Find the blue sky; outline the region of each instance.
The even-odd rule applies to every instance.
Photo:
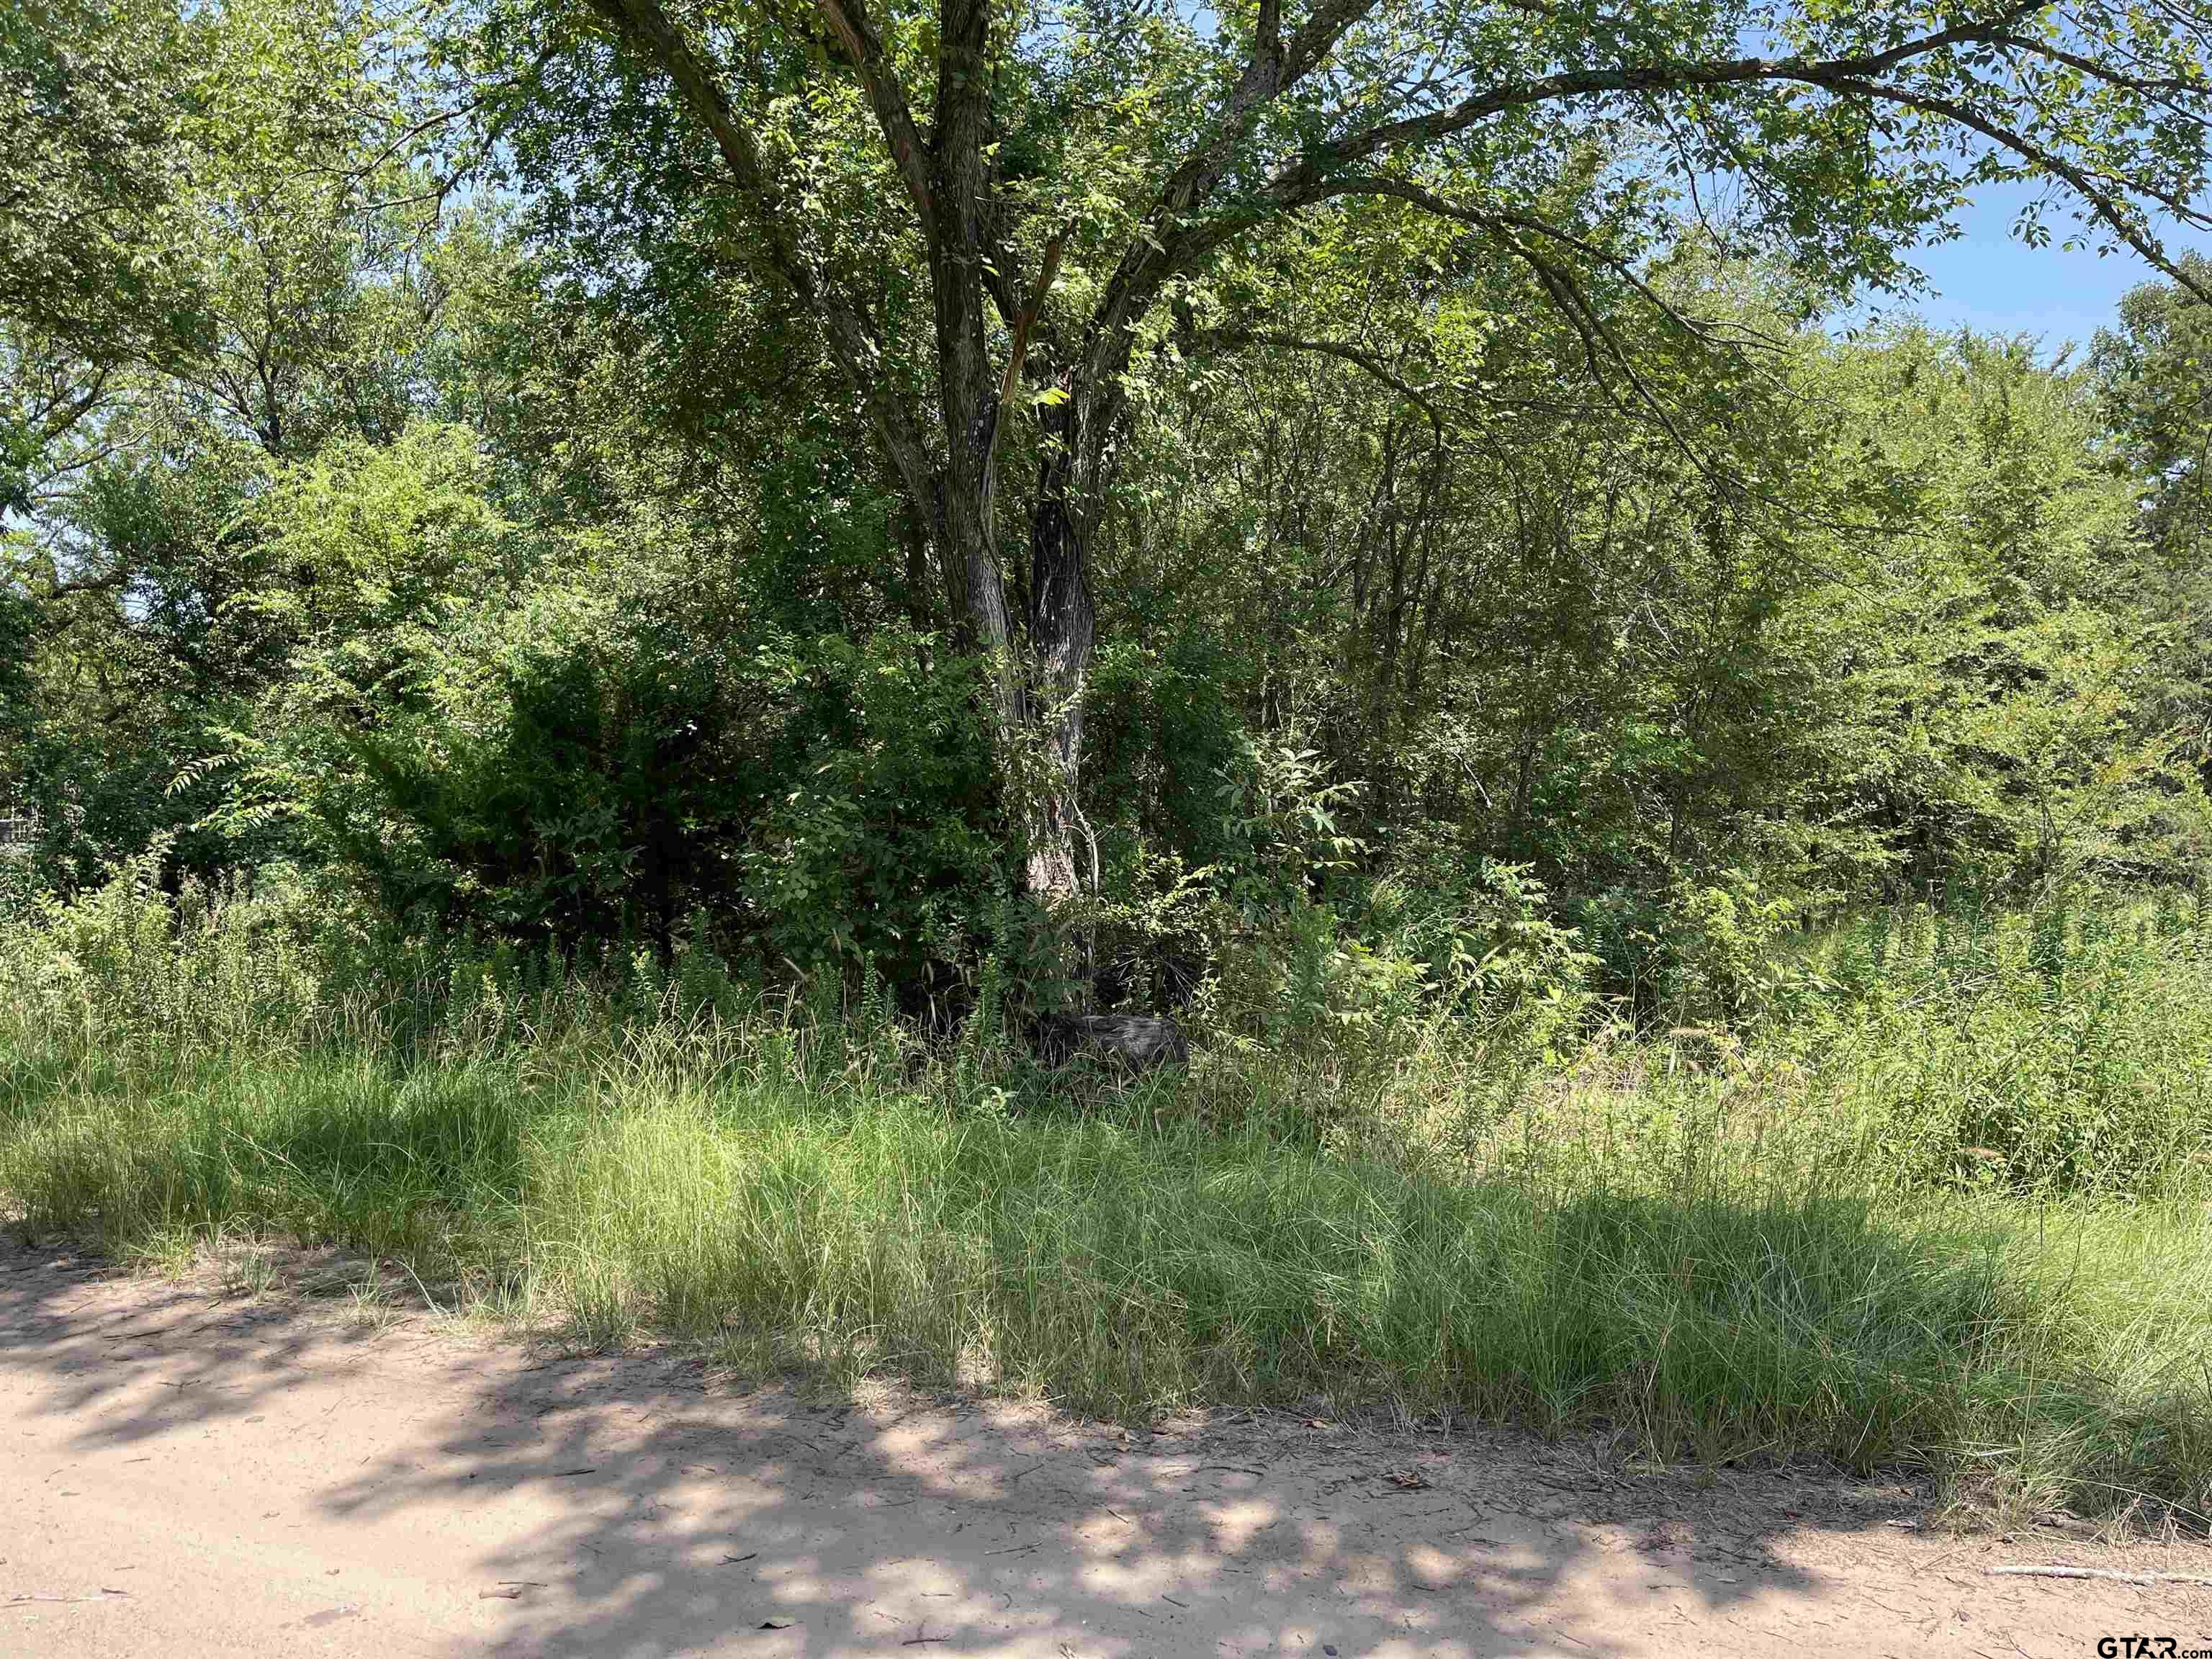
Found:
[[[2054,234],[2051,246],[2032,248],[2009,234],[2019,208],[2034,194],[2028,185],[1986,190],[1959,220],[1964,235],[1951,242],[1923,249],[1914,261],[1929,275],[1936,289],[1915,302],[1887,301],[1878,308],[1890,315],[1914,309],[1939,326],[2041,337],[2046,352],[2054,352],[2069,338],[2085,347],[2096,329],[2114,320],[2119,299],[2129,289],[2159,274],[2130,249],[2099,257],[2092,246],[2069,251],[2059,246],[2060,233],[2072,222],[2056,205],[2045,220]],[[2195,250],[2212,253],[2212,236],[2197,233],[2167,235],[2168,252]]]

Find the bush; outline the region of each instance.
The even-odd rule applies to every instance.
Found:
[[[1797,1028],[1791,1040],[1811,1060],[1822,1115],[1859,1121],[1881,1145],[1884,1164],[1901,1178],[1928,1184],[1996,1182],[2037,1191],[2152,1193],[2186,1188],[2212,1168],[2212,929],[2200,896],[2171,893],[2144,901],[2096,894],[2023,912],[1908,910],[1875,915],[1833,929],[1805,955],[1808,966],[1838,988]]]

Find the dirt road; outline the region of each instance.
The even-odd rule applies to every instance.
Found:
[[[1589,1450],[1540,1447],[1499,1432],[1382,1433],[1281,1417],[1127,1434],[1024,1410],[882,1392],[828,1402],[708,1389],[696,1364],[665,1356],[569,1359],[446,1328],[429,1315],[368,1323],[301,1297],[224,1297],[210,1285],[106,1277],[81,1261],[0,1249],[0,1656],[511,1656],[517,1659],[874,1654],[1122,1656],[1200,1655],[2093,1655],[2100,1635],[2143,1632],[2210,1646],[2212,1601],[2199,1589],[1989,1577],[1995,1563],[2058,1561],[2141,1571],[2212,1573],[2212,1552],[2185,1544],[2114,1551],[2053,1531],[1996,1542],[1915,1531],[1910,1492],[1764,1474],[1709,1480],[1602,1467]]]

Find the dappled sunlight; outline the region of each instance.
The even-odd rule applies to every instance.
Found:
[[[320,1592],[349,1619],[397,1620],[425,1654],[468,1650],[531,1659],[720,1651],[820,1656],[929,1648],[981,1656],[1135,1656],[1182,1652],[1397,1654],[1771,1652],[1778,1640],[1836,1655],[1863,1650],[1902,1596],[2014,1633],[2027,1653],[2112,1610],[2069,1603],[2029,1582],[1928,1577],[1925,1564],[1993,1547],[1919,1540],[1920,1495],[1785,1474],[1681,1477],[1490,1431],[1406,1432],[1300,1415],[1191,1416],[1130,1429],[1070,1419],[1042,1407],[873,1384],[813,1394],[730,1389],[681,1351],[594,1357],[523,1345],[418,1310],[368,1322],[328,1296],[222,1297],[198,1269],[180,1284],[117,1278],[11,1249],[0,1283],[9,1458],[31,1475],[33,1444],[116,1504],[209,1504],[224,1521],[225,1552],[277,1552],[260,1571],[283,1581],[287,1550],[337,1550],[346,1584]]]

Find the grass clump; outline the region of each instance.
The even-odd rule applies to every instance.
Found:
[[[1455,1075],[1479,1063],[1433,1031],[1379,1074],[1259,1060],[1217,1044],[1185,1076],[1075,1087],[975,1047],[925,1051],[896,1026],[729,1000],[617,1018],[608,994],[572,982],[449,995],[434,1018],[318,988],[299,946],[218,921],[155,928],[94,970],[52,924],[7,945],[13,991],[0,1043],[0,1199],[26,1230],[93,1231],[122,1252],[185,1238],[294,1239],[382,1255],[477,1306],[561,1320],[597,1344],[654,1331],[713,1342],[751,1364],[878,1371],[1026,1392],[1107,1415],[1306,1399],[1518,1420],[1549,1434],[1608,1428],[1622,1449],[1661,1458],[1819,1457],[1850,1470],[1932,1469],[2016,1509],[2212,1510],[2212,1221],[2195,1196],[2207,1106],[2185,1074],[2206,983],[2201,930],[2075,933],[2061,981],[2112,1011],[2137,1070],[2051,1018],[2045,968],[1996,928],[1983,977],[1960,981],[1935,947],[1915,944],[1856,990],[1834,965],[1857,947],[1832,939],[1808,959],[1817,991],[1780,1022],[1733,1036],[1613,1036],[1557,1058],[1499,1107],[1497,1090]],[[68,924],[106,936],[149,921],[114,894]],[[199,1018],[200,999],[267,998],[258,1012]],[[1994,1071],[1981,1051],[2009,1030],[2012,1070]]]

